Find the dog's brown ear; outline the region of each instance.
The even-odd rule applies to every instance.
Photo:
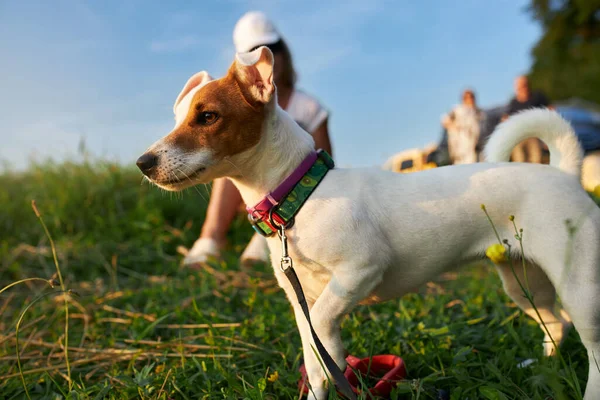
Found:
[[[191,77],[189,79],[175,101],[173,108],[174,113],[176,113],[176,109],[178,105],[181,101],[190,91],[196,87],[204,84],[214,79],[206,71],[202,71],[195,74]]]
[[[275,91],[275,86],[273,80],[273,72],[274,58],[272,53],[267,47],[263,46],[253,51],[246,53],[237,53],[232,69],[236,78],[241,84],[244,89],[245,95],[249,96],[249,100],[260,103],[265,104],[269,103],[272,98]]]

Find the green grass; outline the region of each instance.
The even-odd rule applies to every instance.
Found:
[[[224,261],[197,272],[181,268],[177,246],[190,246],[199,232],[209,191],[202,187],[175,196],[144,184],[137,170],[99,161],[31,166],[25,173],[2,173],[0,183],[0,288],[22,279],[36,277],[50,279],[56,275],[50,244],[30,205],[34,199],[55,242],[67,294],[41,281],[26,281],[0,293],[0,399],[27,398],[22,379],[31,398],[112,399],[138,398],[183,399],[296,399],[302,348],[290,307],[267,265],[248,270],[239,268],[238,257],[252,232],[242,215],[235,221]],[[573,398],[570,377],[575,374],[584,388],[588,359],[574,329],[563,346],[567,369],[556,359],[542,359],[542,333],[535,322],[523,315],[502,291],[499,277],[486,263],[449,274],[416,293],[382,305],[360,307],[343,321],[343,341],[351,353],[358,356],[390,353],[402,356],[408,368],[408,379],[397,388],[392,399],[435,399],[438,389],[449,391],[452,399],[518,399]],[[65,294],[69,305],[69,328],[68,337],[71,383],[65,357]],[[27,306],[18,334],[23,375],[18,374],[16,324]],[[516,364],[531,357],[539,360],[527,368],[518,369]],[[267,379],[275,370],[280,376],[273,382]]]

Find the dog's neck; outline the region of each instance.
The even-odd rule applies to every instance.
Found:
[[[238,189],[246,205],[252,206],[273,190],[292,173],[310,152],[314,150],[314,141],[311,135],[305,131],[282,109],[276,104],[273,111],[269,112],[264,124],[260,142],[255,148],[236,157],[235,163],[238,173],[230,178]]]

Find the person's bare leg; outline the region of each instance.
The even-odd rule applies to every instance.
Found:
[[[542,163],[542,151],[541,142],[536,138],[530,138],[524,142],[527,149],[528,162],[533,163]]]
[[[519,143],[513,150],[511,156],[511,161],[516,162],[526,162],[526,158],[524,148],[524,143]]]
[[[226,234],[233,220],[237,213],[242,200],[240,193],[233,183],[228,178],[220,178],[213,181],[212,189],[206,216],[201,233],[200,238],[211,238],[223,245],[225,244]]]
[[[204,262],[210,257],[218,257],[221,249],[225,245],[227,232],[233,220],[237,213],[242,200],[238,190],[231,181],[225,178],[221,178],[214,181],[209,202],[206,216],[199,239],[195,243],[186,256],[183,261],[184,264],[192,264],[200,262]]]

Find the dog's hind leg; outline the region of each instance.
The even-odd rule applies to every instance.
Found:
[[[561,298],[570,315],[583,343],[588,352],[589,370],[588,380],[584,398],[586,400],[592,400],[600,399],[600,258],[599,258],[594,270],[591,275],[586,273],[581,274],[573,273],[563,288],[559,288],[561,294]],[[591,266],[587,262],[586,266]]]
[[[591,213],[583,219],[576,232],[571,243],[573,251],[565,267],[561,251],[554,253],[551,248],[542,257],[546,258],[544,266],[549,265],[548,273],[555,273],[553,280],[556,284],[556,289],[559,294],[564,307],[568,311],[574,325],[588,353],[589,373],[584,400],[595,400],[600,399],[600,245],[600,214],[597,209],[592,209]]]
[[[586,348],[588,353],[589,369],[588,381],[586,386],[584,400],[593,400],[600,399],[600,281],[597,280],[600,270],[596,274],[596,281],[588,280],[584,283],[576,284],[569,282],[569,289],[565,290],[561,290],[561,298],[568,309],[573,320],[573,323],[579,334],[582,342]]]
[[[584,341],[584,345],[588,348],[589,368],[588,382],[585,391],[584,400],[593,400],[600,399],[600,340],[592,343]],[[594,334],[597,336],[600,332],[600,329],[596,329]]]
[[[559,346],[571,325],[569,317],[565,310],[556,311],[556,291],[546,274],[535,264],[526,261],[524,270],[522,262],[514,260],[514,272],[509,264],[504,263],[497,266],[505,291],[522,310],[539,324],[545,335],[544,340],[544,355],[549,356],[555,354],[555,345]],[[525,296],[523,289],[528,290],[533,298],[533,305]]]

